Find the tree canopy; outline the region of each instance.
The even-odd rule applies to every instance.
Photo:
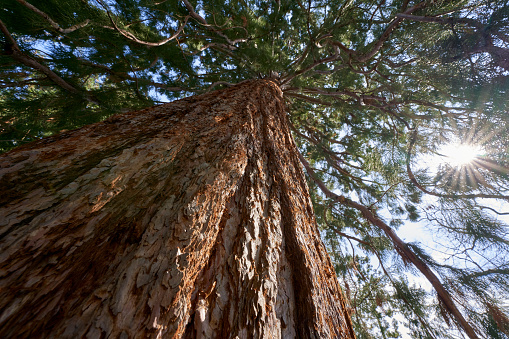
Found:
[[[406,332],[413,338],[447,338],[468,337],[506,338],[509,334],[509,225],[509,120],[507,94],[509,83],[509,2],[490,0],[379,0],[276,0],[270,1],[248,0],[173,1],[163,0],[20,0],[5,2],[0,10],[2,51],[0,55],[0,151],[6,151],[16,146],[59,132],[103,120],[113,114],[125,112],[235,84],[253,78],[273,78],[284,92],[287,112],[308,178],[317,219],[340,281],[348,297],[352,320],[359,338],[399,338]],[[396,233],[422,228],[422,241],[404,242]],[[471,153],[471,159],[453,161],[458,152]]]

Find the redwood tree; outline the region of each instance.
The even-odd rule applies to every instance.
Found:
[[[245,81],[231,88],[109,118],[105,121],[21,147],[1,156],[0,184],[3,188],[0,213],[2,234],[0,267],[2,274],[0,289],[0,337],[56,337],[60,338],[109,337],[285,338],[354,338],[347,308],[332,265],[320,238],[295,144],[289,131],[281,90],[270,80]]]
[[[71,130],[107,119],[114,114],[136,111],[159,103],[207,93],[252,79],[271,79],[281,89],[287,121],[298,150],[293,153],[304,166],[317,225],[346,298],[357,338],[401,338],[405,332],[416,338],[456,338],[462,335],[500,339],[509,334],[507,299],[509,284],[508,202],[509,198],[509,104],[508,100],[509,5],[499,0],[311,0],[240,1],[218,0],[197,1],[113,0],[12,0],[0,7],[0,152],[35,141],[34,147],[45,145],[43,137],[66,138]],[[82,159],[68,164],[91,168],[109,156],[109,148],[121,153],[122,146],[98,144],[101,134],[116,123],[109,121],[83,144],[100,153],[76,152]],[[41,194],[66,187],[77,171],[61,182],[36,185],[45,175],[27,175],[26,180],[40,213],[51,213]],[[98,215],[125,195],[124,176],[114,186],[108,181],[88,203],[96,207]],[[114,217],[125,227],[124,220],[139,220],[144,209]],[[143,124],[143,138],[157,144],[151,124]],[[47,168],[57,178],[64,165],[56,162]],[[189,180],[214,169],[204,168],[196,173],[189,169]],[[206,289],[205,298],[195,295],[190,300],[209,300],[215,294]],[[67,151],[54,151],[54,159],[66,158]],[[471,154],[469,161],[456,158],[460,152]],[[116,135],[127,143],[135,134]],[[128,239],[138,239],[142,233],[137,228]],[[4,194],[5,203],[22,202]],[[33,155],[24,161],[39,167]],[[131,178],[145,177],[142,167]],[[140,196],[132,206],[149,202]],[[198,169],[211,163],[195,160]],[[153,186],[139,183],[139,190]],[[241,127],[231,124],[232,134]],[[109,175],[106,169],[96,176]],[[147,151],[147,163],[153,154]],[[32,222],[44,222],[34,216]]]

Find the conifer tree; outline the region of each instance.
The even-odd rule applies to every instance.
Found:
[[[398,0],[268,1],[246,0],[239,1],[73,0],[18,0],[8,2],[0,11],[0,27],[3,47],[0,57],[0,148],[4,151],[41,138],[103,120],[114,114],[132,111],[167,101],[227,88],[248,79],[269,78],[282,90],[289,124],[306,173],[317,221],[340,283],[347,297],[356,333],[359,338],[399,338],[405,330],[414,338],[454,338],[464,334],[471,338],[503,338],[509,335],[507,300],[509,282],[507,220],[509,193],[509,141],[507,96],[509,60],[509,7],[504,1],[486,0],[421,1]],[[434,243],[404,242],[397,233],[419,226],[434,238]],[[476,152],[469,163],[451,162],[454,156],[443,151],[452,144],[472,145],[468,152]],[[429,289],[417,285],[415,281],[428,281]]]

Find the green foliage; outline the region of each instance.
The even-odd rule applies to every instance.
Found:
[[[0,10],[2,51],[0,55],[0,153],[45,136],[103,120],[108,116],[219,88],[253,78],[272,77],[283,90],[293,134],[301,152],[327,188],[359,203],[398,232],[420,227],[434,235],[434,242],[425,238],[405,245],[422,263],[435,272],[462,312],[482,338],[503,338],[508,336],[507,297],[509,290],[507,205],[509,191],[509,121],[507,96],[509,87],[509,5],[495,0],[413,1],[320,0],[308,1],[215,0],[192,2],[192,8],[183,1],[127,0],[27,0],[36,10],[20,1],[8,1]],[[456,338],[455,319],[386,232],[364,216],[359,209],[326,197],[314,180],[309,180],[310,192],[319,225],[349,302],[358,338],[401,338],[405,332],[413,338]],[[467,165],[456,166],[439,160],[442,146],[453,141],[480,146],[484,152]],[[412,17],[397,17],[404,12]]]

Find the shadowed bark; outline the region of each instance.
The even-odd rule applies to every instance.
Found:
[[[345,303],[329,258],[320,239],[302,170],[287,124],[281,90],[270,80],[248,81],[227,89],[113,117],[103,122],[35,142],[0,156],[0,337],[106,338],[354,338]]]

